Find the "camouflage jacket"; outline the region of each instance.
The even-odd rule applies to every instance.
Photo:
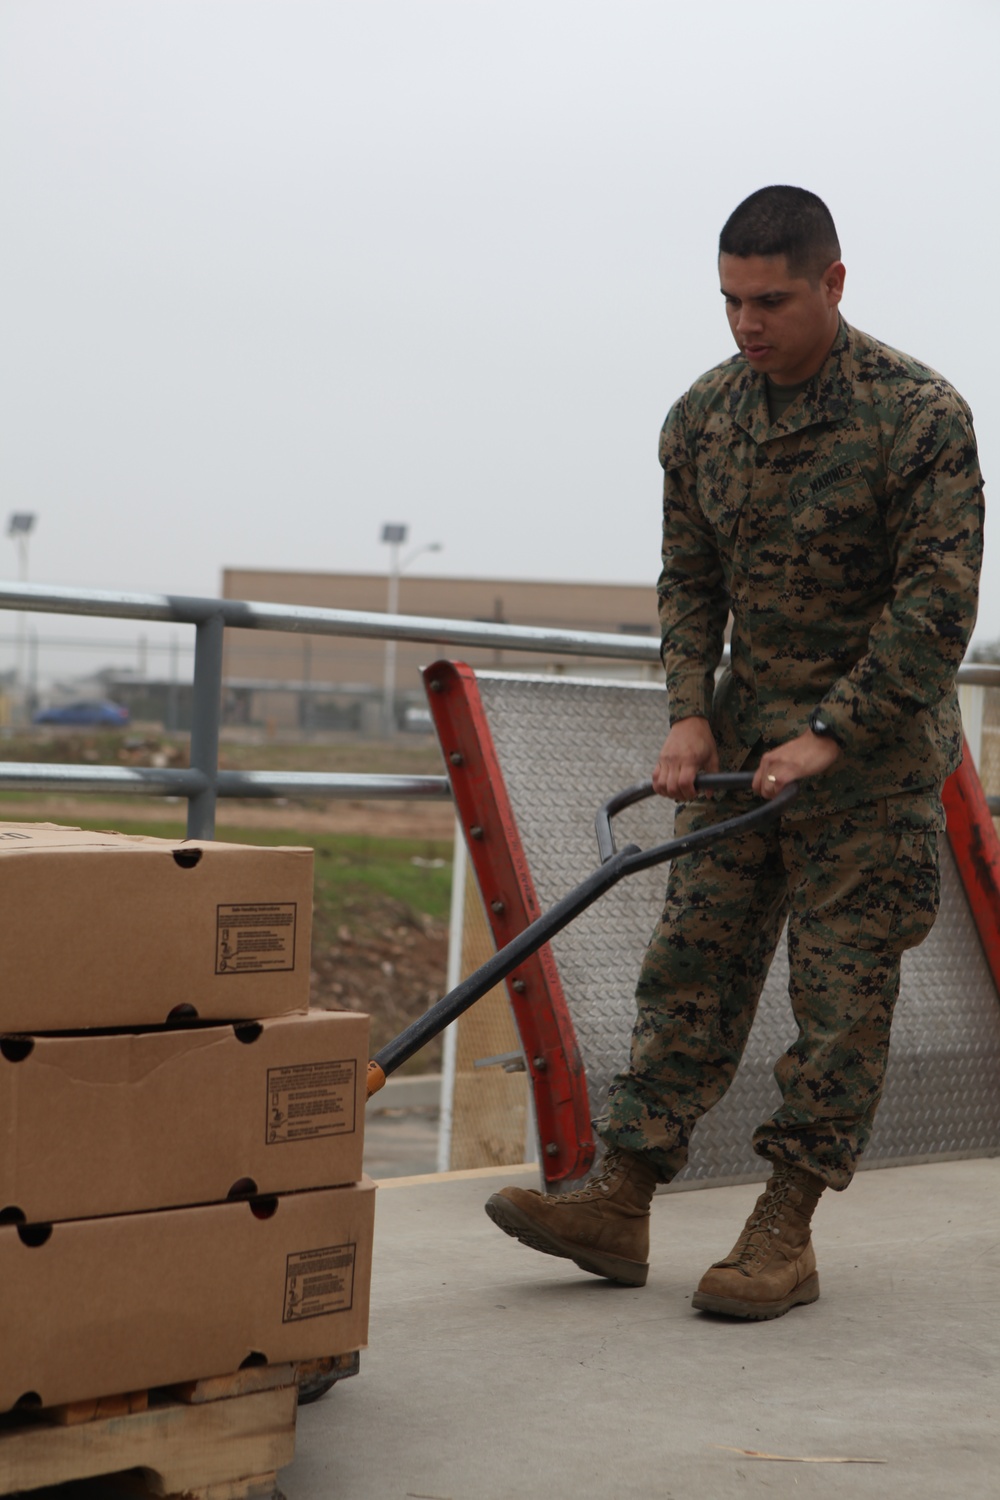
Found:
[[[763,379],[737,355],[702,376],[670,411],[661,433],[660,456],[665,473],[663,567],[658,587],[662,645],[672,720],[706,714],[716,735],[723,769],[739,768],[755,747],[779,744],[804,731],[811,711],[820,706],[846,753],[834,770],[804,786],[795,805],[803,814],[881,796],[917,793],[913,803],[930,805],[961,756],[962,736],[954,679],[974,625],[982,548],[983,498],[971,413],[962,398],[937,373],[844,324],[821,370],[772,427]],[[714,685],[729,611],[733,614],[731,666]]]

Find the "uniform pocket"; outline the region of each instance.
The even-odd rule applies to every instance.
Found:
[[[822,919],[846,945],[866,950],[877,950],[885,957],[896,956],[922,942],[931,930],[938,910],[940,895],[936,832],[903,828],[887,831],[881,846],[881,855],[870,868],[858,870],[858,879],[850,891],[821,911]]]
[[[735,478],[725,465],[718,464],[706,457],[699,466],[697,482],[697,498],[699,507],[715,531],[722,537],[732,538],[749,492],[747,486]]]
[[[934,830],[895,823],[885,801],[834,818],[805,851],[801,882],[797,882],[795,901],[798,919],[824,947],[876,951],[889,959],[918,944],[928,935],[937,913],[940,896],[937,835]]]
[[[790,522],[799,565],[825,584],[854,591],[865,591],[885,587],[891,579],[891,564],[885,531],[879,511],[862,476],[858,473],[838,484],[814,494],[811,489],[801,489],[790,495]]]
[[[927,937],[934,923],[940,904],[940,876],[938,852],[938,834],[932,830],[904,828],[899,830],[899,841],[890,881],[896,897],[889,937],[891,951],[899,953],[918,945]]]

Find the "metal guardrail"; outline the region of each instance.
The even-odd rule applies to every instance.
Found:
[[[105,792],[176,796],[188,798],[187,834],[193,838],[213,838],[217,797],[276,797],[310,795],[334,798],[450,799],[447,778],[326,773],[228,772],[217,769],[221,713],[223,637],[226,627],[504,649],[649,662],[659,661],[658,643],[652,638],[380,613],[276,605],[272,603],[97,590],[70,590],[42,585],[0,584],[0,609],[190,624],[196,628],[189,770],[0,762],[0,789],[30,791]]]
[[[189,596],[58,588],[44,585],[0,584],[0,609],[190,624],[196,628],[189,770],[0,762],[0,789],[28,791],[108,792],[188,798],[187,837],[213,839],[217,797],[266,798],[309,795],[332,798],[411,799],[449,799],[447,777],[327,773],[233,772],[218,770],[224,629],[233,628],[430,643],[654,663],[660,661],[659,642],[652,637],[511,625]],[[1000,666],[970,664],[959,669],[959,683],[1000,688]],[[988,798],[992,812],[1000,815],[1000,798]]]

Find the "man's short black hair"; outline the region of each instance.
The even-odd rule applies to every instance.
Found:
[[[824,202],[816,195],[804,189],[790,186],[768,186],[750,195],[731,214],[720,234],[719,252],[739,257],[785,255],[790,274],[817,279],[828,265],[840,259],[841,252],[834,221]]]

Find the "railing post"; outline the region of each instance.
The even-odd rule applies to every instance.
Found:
[[[213,839],[215,835],[219,733],[221,712],[224,618],[221,612],[206,616],[196,627],[190,760],[191,766],[204,774],[208,783],[207,789],[190,798],[188,806],[187,832],[188,838]]]

